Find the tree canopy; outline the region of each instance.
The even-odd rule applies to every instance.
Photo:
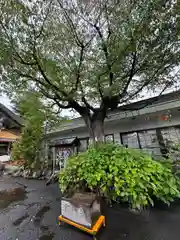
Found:
[[[176,67],[179,66],[180,55],[178,26],[177,21],[179,15],[177,2],[165,0],[129,0],[125,1],[109,0],[88,1],[84,0],[50,0],[24,1],[2,0],[0,4],[0,53],[2,81],[1,86],[10,93],[31,89],[38,92],[47,99],[62,109],[75,109],[84,119],[89,129],[93,129],[93,135],[96,127],[92,125],[97,120],[103,123],[108,110],[114,109],[119,105],[138,97],[144,89],[154,89],[159,88],[161,93],[177,81],[179,72]]]

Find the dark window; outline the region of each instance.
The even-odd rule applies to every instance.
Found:
[[[112,134],[107,134],[109,135],[105,135],[105,142],[114,142],[114,135]]]
[[[167,157],[167,156],[175,160],[180,160],[180,126],[175,126],[177,127],[172,127],[162,128],[147,130],[120,134],[121,142],[124,146],[132,148],[139,148],[150,154],[156,158]]]
[[[165,144],[175,144],[180,143],[180,128],[178,127],[171,127],[167,128],[161,129],[161,133]]]
[[[139,131],[138,134],[140,146],[141,150],[142,149],[146,152],[154,156],[161,156],[161,152],[159,143],[158,138],[156,132],[156,130],[155,129],[151,130]]]
[[[138,138],[137,132],[134,132],[130,133],[125,133],[121,134],[121,140],[123,145],[127,147],[134,148],[140,148]]]
[[[5,155],[9,154],[8,153],[8,144],[6,143],[0,143],[0,156]]]
[[[156,132],[156,130],[146,130],[142,131],[128,133],[125,133],[121,134],[121,143],[125,146],[131,148],[139,149],[139,148],[150,154],[154,155],[152,156],[157,156],[161,155],[160,147]]]
[[[179,155],[180,149],[180,127],[171,127],[162,129],[161,128],[161,132],[163,144],[162,145],[164,149],[163,150],[171,159],[176,160],[180,160],[180,153]]]

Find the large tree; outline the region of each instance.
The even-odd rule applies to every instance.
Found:
[[[0,50],[2,77],[2,86],[10,92],[21,90],[31,88],[39,92],[47,99],[62,109],[74,109],[82,116],[89,130],[90,135],[93,139],[103,140],[103,125],[108,111],[114,109],[119,105],[127,102],[138,97],[144,89],[160,89],[161,93],[176,81],[178,72],[176,67],[179,63],[180,55],[178,27],[176,21],[178,16],[178,8],[175,1],[157,0],[128,0],[124,1],[112,0],[99,0],[95,1],[81,0],[47,0],[25,1],[1,0],[0,7],[0,23],[1,43]]]

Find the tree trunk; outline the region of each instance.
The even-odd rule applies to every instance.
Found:
[[[91,125],[91,130],[89,134],[90,134],[90,138],[92,138],[96,141],[94,142],[104,142],[104,119],[103,121],[101,120],[96,120],[92,122]]]
[[[91,116],[85,115],[87,116],[83,116],[83,118],[87,127],[89,132],[90,142],[94,143],[99,142],[104,142],[104,121],[105,117],[103,113],[102,115],[102,112],[99,112]]]

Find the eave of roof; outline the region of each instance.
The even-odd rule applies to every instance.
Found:
[[[6,139],[7,141],[7,139],[11,140],[15,140],[19,139],[20,136],[10,132],[10,131],[5,130],[1,130],[0,133],[0,141]]]
[[[23,126],[24,125],[23,120],[22,118],[14,113],[9,109],[7,107],[0,103],[0,110],[3,112],[9,117],[15,121],[18,125]]]
[[[180,99],[180,90],[178,91],[172,92],[164,94],[165,95],[157,96],[155,97],[142,100],[128,104],[120,106],[116,109],[112,111],[113,110],[109,110],[108,112],[108,116],[114,116],[120,112],[123,113],[123,112],[125,113],[128,111],[136,111],[138,108],[142,110],[150,107],[163,104],[172,100],[179,101],[178,99]],[[49,136],[61,132],[66,131],[70,129],[74,129],[73,125],[78,125],[78,128],[84,128],[85,126],[85,124],[82,118],[83,117],[79,117],[71,119],[71,123],[66,125],[65,123],[62,127],[61,127],[58,129],[54,129],[46,134]],[[82,124],[79,123],[82,122]],[[65,124],[65,129],[64,127]]]

